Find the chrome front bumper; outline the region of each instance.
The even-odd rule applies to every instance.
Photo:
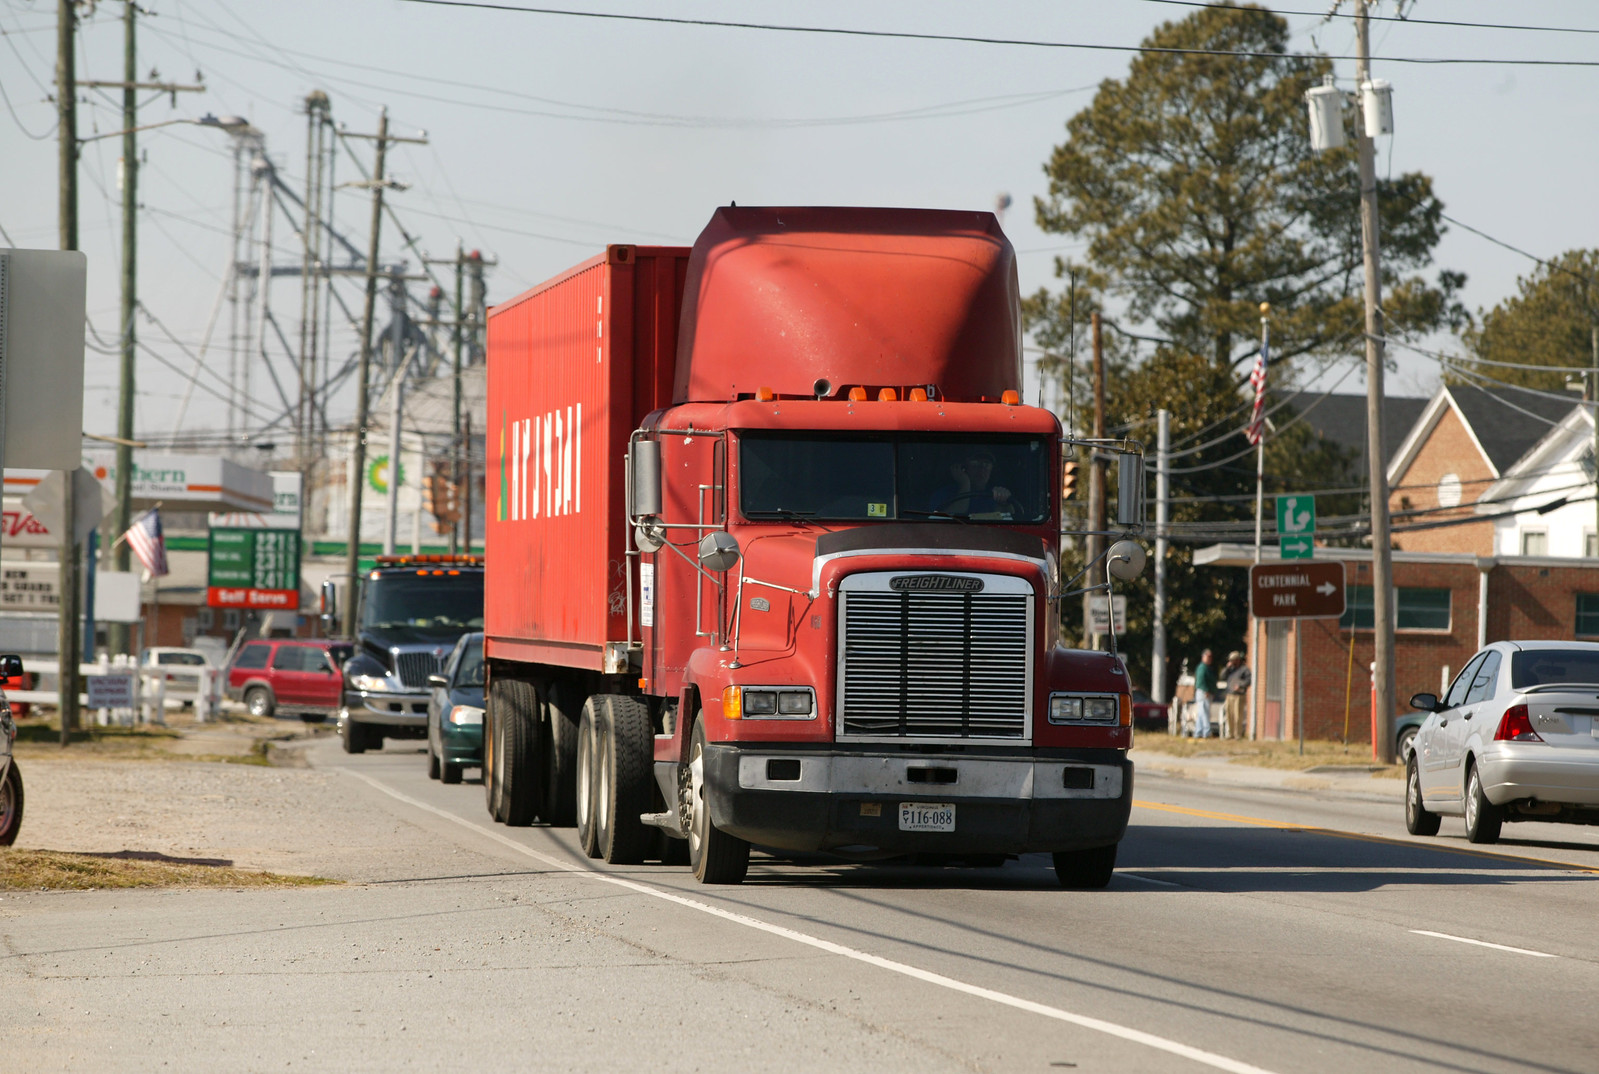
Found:
[[[411,727],[426,727],[429,697],[427,692],[394,692],[351,690],[344,691],[344,707],[348,718],[358,723]]]

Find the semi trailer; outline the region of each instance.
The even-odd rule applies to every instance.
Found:
[[[1114,538],[1141,525],[1141,448],[1133,442],[1071,440],[1051,411],[1022,404],[1022,335],[1014,251],[991,213],[932,209],[720,207],[692,248],[618,244],[488,313],[485,796],[490,815],[507,824],[575,825],[584,852],[609,862],[686,861],[705,884],[742,881],[752,848],[868,860],[908,855],[990,864],[1012,855],[1047,851],[1066,887],[1108,884],[1132,804],[1131,701],[1127,668],[1114,652],[1071,649],[1061,641],[1062,604],[1143,562],[1137,545],[1122,541],[1075,579],[1061,577],[1062,524],[1062,464],[1089,452],[1116,488]]]

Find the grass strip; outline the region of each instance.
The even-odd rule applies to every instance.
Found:
[[[176,858],[152,852],[122,851],[111,853],[84,853],[12,848],[0,848],[0,891],[86,890],[124,888],[242,888],[319,886],[340,882],[318,877],[285,875],[236,868],[223,859]]]

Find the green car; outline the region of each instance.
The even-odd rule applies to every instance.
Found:
[[[440,673],[428,676],[430,691],[427,721],[427,759],[429,777],[447,783],[460,783],[463,768],[481,766],[483,759],[483,728],[484,692],[483,633],[478,632],[464,635],[447,657]]]

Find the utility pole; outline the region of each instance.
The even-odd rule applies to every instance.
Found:
[[[1394,594],[1390,545],[1389,494],[1383,455],[1384,335],[1380,285],[1380,239],[1376,190],[1374,132],[1365,129],[1365,108],[1361,108],[1362,130],[1357,141],[1360,188],[1361,223],[1364,257],[1365,338],[1367,387],[1367,449],[1371,519],[1375,658],[1374,683],[1373,741],[1378,760],[1386,764],[1394,760]],[[1357,79],[1363,95],[1370,76],[1368,0],[1354,0],[1357,35]]]
[[[452,335],[453,369],[452,466],[452,481],[459,499],[464,489],[463,461],[466,452],[463,437],[462,333],[464,270],[464,252],[458,240],[455,263],[454,313]],[[462,523],[460,519],[451,527],[450,552],[459,552]]]
[[[78,675],[79,649],[77,624],[78,578],[73,472],[66,473],[59,550],[58,679],[59,683],[60,745],[66,747],[78,718]],[[75,51],[75,0],[58,0],[58,42],[56,99],[58,107],[59,169],[59,244],[62,250],[78,250],[76,98]]]
[[[307,167],[302,234],[301,300],[295,454],[297,467],[304,473],[310,469],[312,455],[309,445],[314,409],[311,396],[316,380],[318,302],[323,268],[319,254],[323,187],[323,144],[330,107],[329,98],[321,90],[314,90],[305,99],[307,122],[306,160]]]
[[[390,385],[391,397],[389,456],[386,471],[386,525],[383,546],[385,554],[392,555],[396,552],[397,530],[398,496],[402,475],[401,466],[403,401],[405,374],[404,345],[405,298],[404,281],[397,275],[391,281],[392,318],[390,339],[391,371]]]
[[[1151,695],[1156,702],[1167,702],[1166,689],[1167,640],[1164,622],[1166,611],[1166,560],[1168,549],[1170,442],[1170,412],[1164,408],[1157,411],[1156,502],[1156,529],[1154,573],[1154,597],[1152,631]]]
[[[369,411],[368,399],[380,237],[385,179],[386,148],[390,142],[426,143],[426,139],[394,137],[388,134],[387,108],[380,113],[379,129],[376,135],[341,133],[344,137],[370,138],[376,141],[376,153],[373,177],[367,184],[373,192],[358,370],[356,411],[353,435],[351,480],[346,573],[351,585],[344,607],[344,633],[352,638],[355,634],[357,605],[355,585],[359,569],[360,529]]]
[[[116,456],[116,509],[114,529],[118,538],[131,527],[132,446],[135,393],[137,273],[137,176],[138,168],[136,136],[137,114],[135,20],[137,5],[131,0],[125,0],[124,21],[123,149],[120,176],[122,183],[121,318],[121,351]],[[111,623],[108,633],[108,648],[114,653],[130,653],[132,637],[129,623]],[[114,544],[114,569],[122,573],[130,570],[130,548],[125,540]],[[85,640],[92,649],[93,638]]]
[[[1104,546],[1103,532],[1106,527],[1106,501],[1104,464],[1101,451],[1097,447],[1090,450],[1089,485],[1089,535],[1087,541],[1088,584],[1092,584],[1095,577],[1093,566],[1100,559]],[[1094,311],[1091,315],[1092,362],[1094,386],[1092,439],[1097,441],[1105,437],[1104,407],[1104,372],[1101,313]],[[1090,644],[1092,648],[1099,649],[1103,643],[1103,634],[1092,633]],[[1086,594],[1085,599],[1091,599],[1093,594]]]

